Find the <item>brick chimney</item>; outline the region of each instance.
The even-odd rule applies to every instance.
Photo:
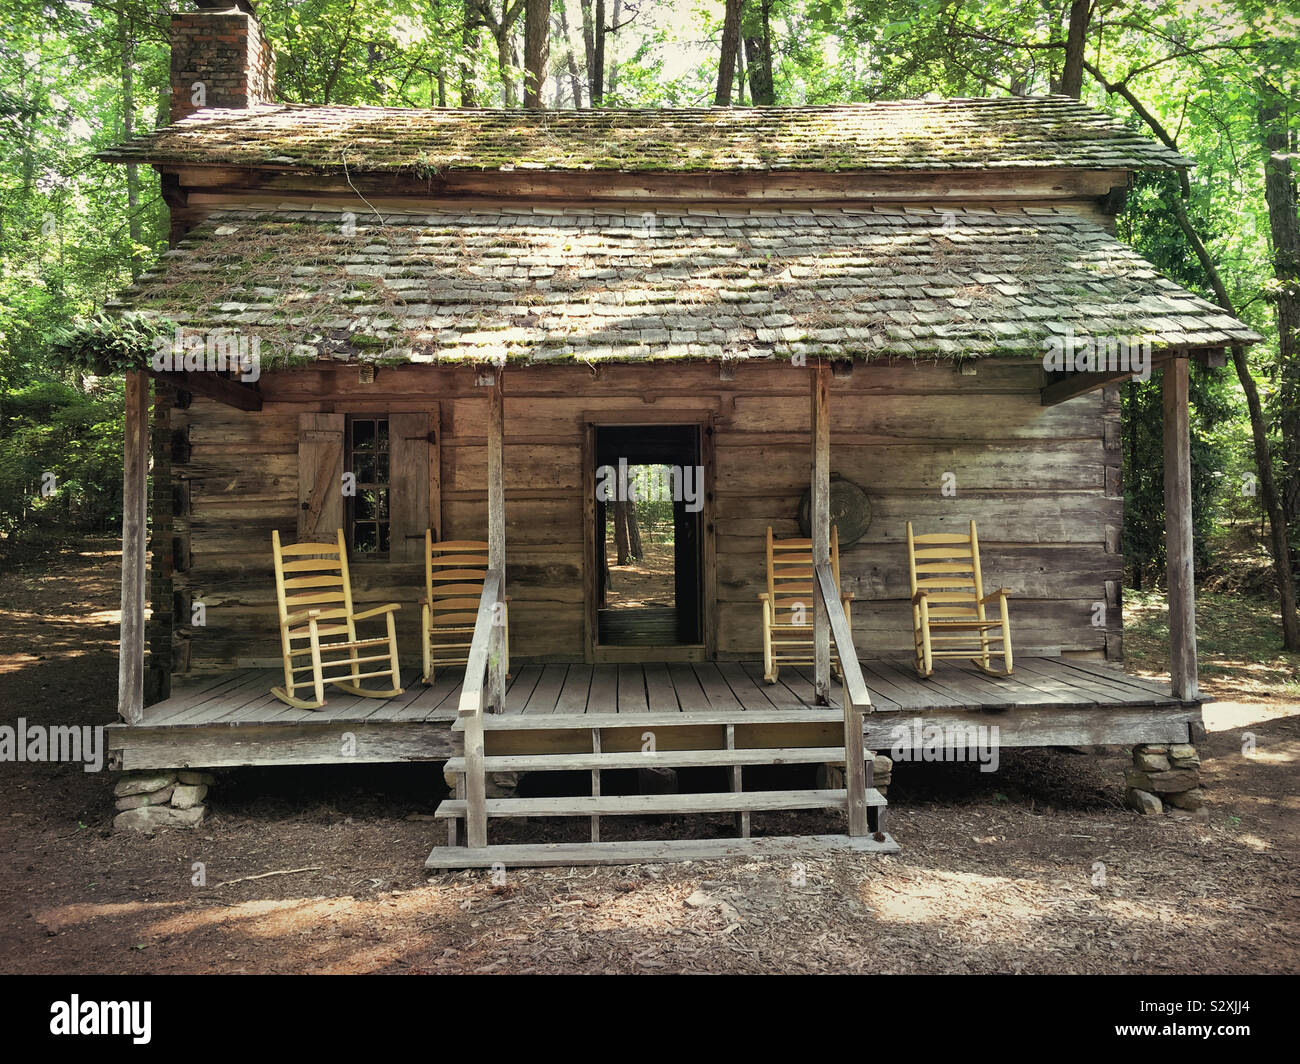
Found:
[[[243,108],[274,101],[274,53],[256,17],[251,0],[197,0],[199,11],[173,15],[171,25],[171,118],[173,122],[205,107]]]

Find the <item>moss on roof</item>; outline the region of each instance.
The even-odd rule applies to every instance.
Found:
[[[617,361],[707,359],[1041,357],[1050,336],[1131,338],[1161,347],[1215,346],[1258,339],[1244,324],[1164,278],[1129,247],[1072,213],[1047,209],[950,211],[888,208],[685,208],[649,214],[610,208],[488,207],[380,217],[307,209],[219,212],[196,230],[114,305],[202,330],[227,329],[258,337],[265,367],[322,359],[382,362]]]
[[[101,153],[101,158],[123,162],[239,165],[252,167],[430,174],[460,170],[510,170],[656,172],[961,170],[991,168],[1149,169],[1189,166],[1189,160],[1105,114],[1067,97],[1008,97],[1004,98],[905,101],[821,107],[529,111],[307,106],[290,104],[238,109],[206,109],[174,124]]]

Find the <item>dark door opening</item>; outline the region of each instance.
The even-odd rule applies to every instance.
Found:
[[[607,646],[655,646],[698,645],[703,642],[703,515],[704,493],[700,432],[698,425],[595,427],[596,494],[597,644]]]

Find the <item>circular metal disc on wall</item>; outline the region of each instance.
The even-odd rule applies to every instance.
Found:
[[[872,509],[865,490],[855,483],[833,473],[830,479],[830,521],[837,529],[840,549],[845,549],[860,540],[869,528],[872,517]],[[810,511],[811,505],[811,488],[804,492],[799,506],[798,523],[802,537],[811,537]]]

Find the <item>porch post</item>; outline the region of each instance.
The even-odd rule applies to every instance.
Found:
[[[1162,373],[1164,484],[1166,519],[1166,545],[1171,685],[1175,698],[1192,699],[1199,696],[1197,669],[1189,427],[1189,365],[1187,357],[1170,358]]]
[[[811,488],[810,527],[814,573],[810,582],[814,589],[812,597],[814,630],[814,665],[815,695],[819,703],[828,704],[830,700],[830,628],[826,605],[815,591],[817,566],[830,563],[829,464],[830,429],[828,412],[830,369],[828,364],[818,364],[811,373]]]
[[[138,723],[143,719],[147,548],[147,489],[149,442],[149,379],[144,372],[132,371],[125,376],[125,408],[122,547],[118,714],[127,723]]]
[[[503,370],[497,369],[491,392],[488,437],[488,519],[489,569],[501,570],[500,602],[506,602],[505,562],[504,431],[503,406]],[[508,667],[508,648],[504,637],[500,643],[502,651],[490,665],[489,688],[499,709],[503,709]]]

